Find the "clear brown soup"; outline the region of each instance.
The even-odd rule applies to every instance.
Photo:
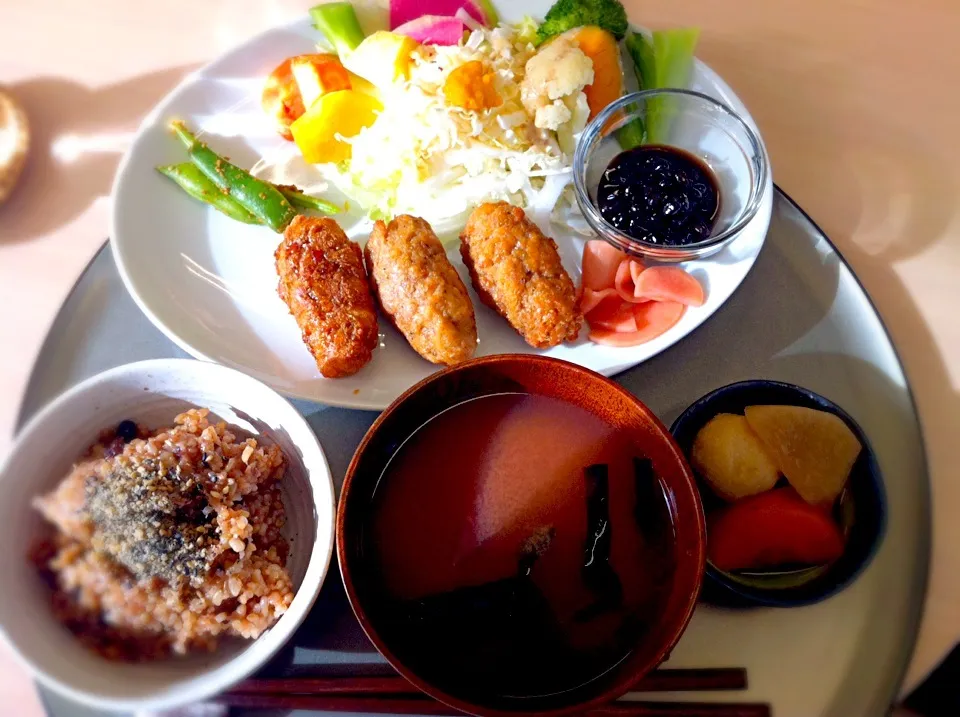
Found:
[[[562,693],[594,680],[625,658],[660,613],[675,565],[675,542],[672,517],[662,486],[642,452],[621,433],[585,410],[545,396],[501,394],[470,400],[446,410],[415,431],[392,457],[375,489],[372,520],[364,551],[377,578],[369,615],[396,656],[421,676],[451,693],[471,700],[471,694],[523,697]]]

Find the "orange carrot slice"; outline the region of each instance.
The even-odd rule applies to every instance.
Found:
[[[352,88],[349,76],[336,55],[317,53],[294,56],[286,59],[271,72],[265,83],[261,98],[262,109],[274,122],[277,130],[285,139],[293,140],[290,125],[305,113],[306,109],[296,75],[297,64],[303,66],[307,71],[301,70],[301,77],[311,79],[314,86],[314,95]]]
[[[582,26],[564,33],[563,37],[569,37],[592,62],[594,73],[594,81],[584,89],[590,111],[590,120],[608,105],[618,99],[623,93],[623,72],[620,49],[616,39],[611,33],[597,26]]]
[[[831,563],[842,555],[844,548],[843,534],[830,515],[807,503],[790,487],[772,490],[739,500],[725,508],[711,519],[708,540],[708,555],[712,563],[721,570],[755,569],[776,567],[789,564],[818,565]]]
[[[294,58],[288,58],[273,70],[267,78],[262,94],[261,103],[264,112],[274,121],[277,130],[285,139],[292,140],[292,135],[289,129],[290,124],[303,114],[305,110],[300,93],[291,71],[291,63]]]

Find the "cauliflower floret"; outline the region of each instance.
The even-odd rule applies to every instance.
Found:
[[[574,103],[584,87],[593,83],[594,77],[593,63],[570,38],[557,37],[528,60],[525,66],[525,75],[521,85],[521,100],[528,113],[534,116],[534,122],[537,128],[555,130],[571,119],[571,112],[564,99],[572,96]]]
[[[535,111],[535,127],[556,130],[570,119],[572,115],[571,111],[561,99],[557,99],[551,103],[537,107]]]

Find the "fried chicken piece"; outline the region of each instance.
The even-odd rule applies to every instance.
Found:
[[[473,285],[481,300],[502,315],[528,344],[536,348],[546,348],[576,339],[582,322],[574,284],[562,265],[555,241],[545,236],[520,208],[505,202],[480,204],[471,214],[461,236],[461,255],[470,272]]]
[[[365,259],[373,290],[384,313],[419,355],[435,364],[453,365],[471,358],[477,346],[477,332],[474,310],[467,290],[429,224],[423,219],[407,215],[399,215],[388,224],[377,220],[365,248]]]
[[[308,217],[300,215],[289,225],[275,254],[277,272],[279,276],[278,293],[287,305],[301,330],[303,340],[313,356],[322,375],[331,379],[352,375],[369,362],[378,343],[378,328],[374,302],[364,268],[361,248],[349,239],[333,219]]]

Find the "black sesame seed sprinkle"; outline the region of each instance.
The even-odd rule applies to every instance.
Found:
[[[104,479],[87,486],[87,509],[99,528],[95,546],[129,569],[138,578],[159,577],[171,582],[200,577],[207,572],[217,540],[215,518],[204,515],[207,500],[202,488],[190,475],[182,475],[178,467],[173,470],[157,471],[156,461],[146,460],[139,464],[121,457]]]

